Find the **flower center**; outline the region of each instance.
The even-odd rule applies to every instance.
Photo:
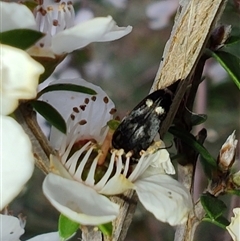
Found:
[[[72,109],[72,111],[67,120],[67,133],[64,137],[58,151],[61,162],[65,169],[74,180],[85,183],[88,185],[93,186],[104,178],[105,182],[114,175],[116,168],[115,158],[111,158],[111,153],[110,153],[113,130],[107,124],[109,120],[116,111],[116,109],[112,107],[112,103],[110,102],[108,97],[104,95],[100,97],[96,96],[92,96],[89,98],[82,99],[82,103],[75,103]]]
[[[55,34],[73,26],[74,24],[75,14],[72,2],[68,1],[70,2],[61,2],[57,4],[47,6],[41,5],[40,5],[35,9],[34,13],[39,30],[40,31],[46,34],[46,35],[43,39],[42,38],[38,44],[41,47],[50,47],[51,45],[51,39]]]
[[[87,143],[91,142],[91,143],[88,148],[84,151],[82,153],[79,157],[77,161],[77,163],[75,171],[77,171],[78,168],[81,163],[84,159],[86,155],[88,156],[87,161],[85,165],[81,174],[81,178],[84,182],[86,180],[88,176],[92,165],[95,159],[99,160],[99,159],[102,155],[98,154],[101,152],[99,148],[100,148],[97,144],[95,140],[81,140],[74,144],[69,157],[71,156],[87,144]],[[110,160],[109,155],[107,158],[105,155],[106,161],[107,162],[101,163],[101,165],[98,164],[99,161],[97,161],[96,170],[95,168],[94,174],[94,178],[97,183],[103,176],[106,172],[108,168]],[[92,149],[91,153],[89,152],[88,152],[91,147]]]

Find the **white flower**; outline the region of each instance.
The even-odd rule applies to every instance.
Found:
[[[154,2],[152,3],[147,6],[146,13],[147,17],[150,19],[149,26],[150,28],[155,30],[157,29],[161,29],[169,25],[170,20],[173,15],[176,11],[179,3],[178,4],[178,0],[160,0],[162,1]]]
[[[34,11],[34,15],[25,5],[16,3],[1,2],[0,7],[1,16],[0,23],[1,28],[5,31],[13,29],[31,29],[43,32],[46,35],[38,41],[33,46],[29,47],[26,51],[45,67],[45,72],[41,77],[40,82],[45,81],[53,72],[57,65],[63,61],[67,54],[77,49],[82,48],[93,42],[101,42],[112,41],[121,38],[131,32],[132,28],[131,26],[123,27],[118,27],[116,23],[111,16],[94,18],[77,24],[74,23],[75,15],[73,7],[70,1],[67,3],[59,1],[47,6],[43,5],[37,6]],[[76,19],[80,19],[78,15]],[[26,19],[26,21],[22,21],[22,19]]]
[[[1,14],[0,23],[1,28],[0,31],[3,32],[16,29],[28,29],[37,30],[35,19],[31,11],[24,5],[11,2],[7,2],[1,1],[0,4],[0,10]]]
[[[0,116],[1,136],[0,142],[1,150],[1,158],[0,162],[1,168],[1,175],[0,198],[1,196],[0,205],[0,211],[10,202],[17,196],[22,189],[25,183],[28,181],[32,174],[34,167],[34,158],[32,152],[32,148],[31,143],[28,137],[21,127],[13,118],[6,116]]]
[[[61,138],[61,146],[57,145],[59,152],[59,157],[53,156],[51,157],[53,173],[47,175],[43,184],[43,191],[45,195],[55,208],[69,218],[77,222],[88,225],[98,225],[115,219],[118,214],[119,207],[111,201],[105,196],[119,194],[129,189],[135,189],[142,204],[160,220],[175,225],[185,222],[188,212],[192,207],[192,203],[190,195],[180,183],[166,175],[166,172],[174,173],[174,169],[170,161],[169,155],[165,149],[155,150],[162,147],[160,142],[155,143],[155,148],[150,148],[141,157],[136,165],[132,165],[130,156],[125,156],[121,150],[116,150],[111,153],[108,152],[111,145],[111,137],[112,133],[106,125],[107,121],[111,119],[111,115],[114,111],[113,105],[111,101],[102,90],[97,90],[93,85],[87,84],[87,87],[95,89],[98,94],[96,97],[90,97],[82,94],[82,102],[73,96],[69,96],[71,100],[75,99],[75,104],[68,108],[68,112],[60,110],[65,107],[68,101],[65,99],[65,105],[59,104],[49,93],[43,98],[52,104],[62,113],[64,113],[64,118],[68,118],[68,134],[63,138]],[[61,135],[57,135],[59,139]]]
[[[59,237],[59,233],[57,232],[49,232],[51,233],[47,233],[39,235],[36,236],[25,241],[62,241],[63,239]],[[69,239],[64,239],[65,241]],[[72,237],[71,235],[70,239]]]
[[[40,48],[48,48],[56,55],[61,55],[65,53],[69,53],[77,49],[82,48],[89,44],[93,42],[102,42],[115,40],[120,38],[126,35],[131,32],[132,28],[131,26],[125,27],[118,27],[114,21],[111,16],[94,18],[76,25],[74,25],[74,21],[75,15],[73,7],[71,2],[66,3],[62,1],[59,5],[56,4],[51,6],[39,6],[36,11],[36,20],[40,31],[46,33],[46,37],[39,42]]]
[[[8,215],[4,215],[0,214],[0,218],[1,236],[1,241],[20,241],[20,236],[25,232],[24,230],[25,224],[25,220],[21,219],[21,217],[19,218],[17,218],[13,216]],[[48,233],[40,235],[37,236],[26,241],[60,241],[59,235],[58,232],[51,232],[53,233]]]
[[[24,232],[24,227],[25,225],[23,221],[22,223],[22,220],[17,218],[13,216],[8,215],[4,215],[0,214],[0,218],[1,236],[1,241],[20,241],[20,237]]]
[[[77,49],[82,48],[93,42],[102,42],[116,40],[126,35],[131,32],[132,28],[131,26],[125,27],[118,27],[111,16],[94,18],[74,26],[75,13],[71,2],[66,3],[64,2],[47,6],[40,5],[36,8],[35,13],[36,20],[35,21],[33,15],[27,7],[21,4],[1,2],[1,20],[0,22],[2,31],[6,31],[12,29],[27,28],[41,31],[47,35],[40,40],[36,46],[31,47],[28,51],[32,56],[45,56],[55,58],[55,55],[60,55],[72,52]]]
[[[37,89],[39,77],[44,71],[44,67],[34,60],[25,52],[19,49],[6,45],[0,44],[0,52],[1,50],[0,61],[1,65],[0,66],[0,82],[1,100],[0,104],[1,108],[0,113],[6,115],[11,113],[17,108],[19,99],[31,99],[35,97],[37,93]]]
[[[19,100],[30,99],[35,98],[39,75],[44,71],[43,67],[29,56],[27,53],[19,49],[4,45],[0,45],[1,51],[1,57],[0,55],[1,63],[0,69],[1,75],[0,80],[1,100],[0,107],[1,105],[0,114],[1,137],[0,141],[1,153],[0,163],[1,167],[1,179],[0,194],[1,198],[0,203],[0,210],[2,209],[17,196],[32,174],[34,166],[34,158],[32,152],[32,147],[29,139],[21,127],[12,117],[4,116],[11,113],[17,108]]]
[[[62,80],[57,82],[65,83],[67,82],[85,86],[93,89],[99,94],[96,96],[91,96],[80,93],[67,91],[63,91],[56,93],[45,93],[42,98],[58,109],[64,118],[68,119],[68,132],[66,136],[63,135],[54,128],[52,128],[50,141],[55,148],[59,150],[60,155],[62,154],[66,156],[68,155],[65,149],[68,145],[70,146],[69,151],[75,142],[81,140],[91,140],[95,139],[98,142],[103,142],[107,130],[107,128],[101,136],[102,123],[105,125],[112,115],[109,111],[114,112],[114,106],[112,102],[100,88],[81,79],[73,79],[72,81]],[[72,220],[87,225],[96,225],[109,222],[113,220],[117,217],[119,210],[118,206],[110,201],[107,197],[100,195],[92,188],[88,188],[84,183],[78,182],[73,180],[63,166],[56,157],[53,157],[53,161],[55,165],[59,165],[60,171],[64,172],[63,176],[69,176],[70,180],[54,174],[50,174],[44,179],[43,188],[44,193],[52,204],[62,213],[64,214]],[[101,104],[97,106],[99,114],[93,119],[90,126],[85,123],[88,119],[92,117],[94,103],[99,103],[100,101]],[[61,95],[61,100],[56,98],[56,94]],[[82,113],[81,118],[77,118],[79,113]],[[61,110],[57,107],[62,106]],[[73,187],[75,190],[73,193]]]
[[[78,92],[66,91],[57,91],[47,93],[42,96],[43,100],[49,103],[60,112],[63,117],[67,122],[68,126],[67,141],[66,146],[70,143],[71,139],[70,132],[73,126],[79,122],[79,119],[74,119],[78,112],[81,112],[81,119],[86,120],[92,117],[93,109],[93,103],[95,103],[95,96],[91,96],[83,94]],[[96,141],[103,141],[104,137],[101,137],[99,128],[99,124],[104,123],[104,127],[111,118],[112,114],[108,112],[110,111],[114,112],[114,106],[113,102],[109,99],[104,91],[99,87],[84,80],[80,78],[73,79],[64,79],[58,80],[51,82],[51,84],[64,83],[68,83],[72,84],[81,85],[92,89],[96,91],[98,100],[97,102],[97,106],[99,114],[98,115],[94,114],[94,119],[91,119],[91,128],[87,125],[82,125],[81,127],[83,131],[82,133],[88,133],[87,136],[81,135],[80,134],[79,138],[91,138],[91,136],[99,138]],[[51,144],[55,149],[59,149],[62,142],[63,138],[65,138],[60,131],[53,127],[52,127],[50,139]],[[85,108],[89,111],[81,111]],[[100,99],[103,103],[98,104]],[[103,104],[104,101],[108,103]],[[68,120],[69,116],[71,118]],[[89,101],[89,104],[86,103]],[[61,96],[61,98],[58,97]]]
[[[125,27],[118,27],[111,16],[105,17],[94,18],[74,26],[75,13],[71,2],[66,3],[64,2],[47,6],[41,5],[36,8],[35,13],[35,20],[30,10],[25,6],[21,4],[1,2],[0,10],[2,15],[0,25],[1,23],[1,30],[5,31],[14,29],[25,28],[41,31],[47,35],[37,43],[38,45],[28,50],[31,55],[54,57],[54,55],[60,55],[65,53],[69,53],[77,49],[82,48],[92,42],[102,42],[116,40],[126,35],[131,32],[132,28],[131,26]],[[8,19],[8,21],[4,21],[4,19]],[[26,21],[21,21],[22,18]]]
[[[234,241],[239,241],[240,239],[240,208],[235,208],[233,209],[234,217],[231,218],[231,223],[226,228],[231,236],[233,240]]]

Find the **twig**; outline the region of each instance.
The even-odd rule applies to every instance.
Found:
[[[111,197],[111,200],[119,205],[120,205],[120,212],[116,220],[113,221],[113,236],[111,237],[107,236],[103,236],[101,232],[97,230],[93,227],[86,227],[82,228],[82,239],[85,241],[89,240],[90,241],[98,241],[102,240],[107,241],[124,241],[126,237],[128,229],[132,221],[133,215],[134,214],[137,203],[137,196],[135,192],[135,191],[130,190],[119,196],[117,196]]]
[[[36,114],[28,103],[22,103],[14,113],[16,118],[19,123],[23,128],[28,135],[31,141],[34,155],[35,158],[35,162],[36,166],[46,174],[49,173],[49,158],[50,154],[54,154],[56,155],[55,151],[52,149],[50,144],[46,137],[43,133],[37,122],[36,118]]]
[[[120,213],[116,220],[114,220],[114,229],[115,227],[113,238],[114,241],[124,241],[126,236],[134,214],[138,199],[136,192],[132,190],[130,190],[125,193],[119,197],[114,197],[111,199],[120,205]],[[111,241],[107,239],[106,239],[106,241]]]

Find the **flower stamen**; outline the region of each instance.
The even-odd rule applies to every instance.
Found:
[[[130,161],[130,157],[127,157],[125,163],[123,174],[123,176],[127,177],[127,176],[129,169]]]
[[[115,151],[111,156],[111,157],[110,161],[109,166],[106,172],[99,182],[95,185],[95,187],[97,190],[101,190],[105,185],[108,180],[109,180],[110,176],[112,173],[114,167],[115,161]]]
[[[75,134],[76,135],[71,135],[72,139],[67,148],[66,150],[67,140],[67,138],[64,138],[63,143],[63,144],[60,149],[60,151],[59,152],[61,156],[62,154],[62,163],[65,164],[69,155],[70,151],[71,151],[72,147],[74,144],[78,136]]]
[[[82,174],[85,166],[88,160],[90,155],[92,152],[94,147],[92,145],[90,148],[84,156],[84,157],[81,161],[77,169],[73,175],[73,178],[78,181],[80,182],[84,181],[82,179]],[[75,158],[75,162],[79,161],[78,160],[78,158]],[[83,153],[81,152],[84,152],[82,150],[84,148],[80,148],[82,149],[79,152]],[[78,155],[80,156],[82,154]],[[69,171],[70,173],[70,170]]]
[[[86,184],[90,186],[93,186],[95,183],[95,173],[98,162],[98,159],[100,154],[98,154],[95,158],[91,166],[86,180],[85,181]]]
[[[66,164],[64,164],[67,169],[69,169],[70,174],[72,175],[76,172],[76,168],[79,157],[81,156],[84,151],[88,150],[89,146],[92,144],[90,140],[89,142],[88,142],[78,151],[73,154],[69,159]]]
[[[69,1],[68,3],[59,1],[57,5],[58,6],[54,5],[45,6],[42,4],[37,7],[34,14],[35,14],[36,21],[39,31],[40,31],[46,34],[46,35],[43,40],[42,38],[38,44],[41,47],[50,47],[51,45],[51,38],[58,33],[66,29],[70,28],[75,25],[74,24],[75,14],[72,2]]]

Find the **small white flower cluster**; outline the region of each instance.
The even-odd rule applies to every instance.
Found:
[[[43,73],[44,69],[39,63],[34,60],[25,52],[19,49],[6,45],[0,44],[1,51],[0,60],[1,63],[0,68],[1,107],[0,111],[1,133],[0,145],[2,150],[1,153],[1,181],[2,179],[1,194],[2,197],[0,205],[0,209],[4,208],[12,199],[18,195],[23,186],[31,176],[34,166],[34,160],[30,140],[22,128],[14,119],[9,116],[18,106],[19,100],[24,99],[31,99],[36,96],[39,76]],[[16,173],[19,175],[12,175],[12,173]]]
[[[50,6],[41,5],[36,8],[35,13],[36,20],[35,25],[35,29],[46,34],[47,35],[27,51],[33,56],[46,56],[54,58],[57,55],[62,55],[84,47],[93,42],[99,42],[112,41],[120,38],[130,33],[132,30],[132,26],[122,27],[118,27],[111,16],[94,18],[74,25],[75,13],[71,2],[61,2],[57,5],[48,5]]]
[[[28,137],[22,128],[14,119],[8,115],[13,113],[18,106],[20,100],[28,100],[36,98],[39,77],[44,71],[43,66],[31,58],[30,55],[49,57],[55,58],[56,55],[66,54],[78,48],[83,47],[92,42],[96,42],[111,41],[122,37],[131,32],[132,27],[118,27],[111,16],[99,18],[95,18],[78,25],[73,26],[74,15],[74,11],[71,4],[60,3],[56,10],[55,6],[38,6],[35,12],[35,16],[25,5],[16,3],[4,2],[0,2],[0,8],[1,16],[0,20],[1,32],[19,29],[24,29],[39,30],[47,34],[40,42],[30,48],[26,51],[6,45],[0,44],[1,55],[0,56],[0,70],[1,74],[0,79],[1,98],[0,109],[1,139],[0,138],[1,154],[0,163],[1,167],[0,206],[0,210],[7,206],[19,193],[31,176],[34,168],[34,158],[31,143]],[[18,240],[24,231],[19,225],[17,218],[7,215],[0,215],[1,237],[4,240]],[[30,240],[55,240],[59,240],[58,232],[44,236],[40,236]],[[18,175],[11,175],[15,173]]]

